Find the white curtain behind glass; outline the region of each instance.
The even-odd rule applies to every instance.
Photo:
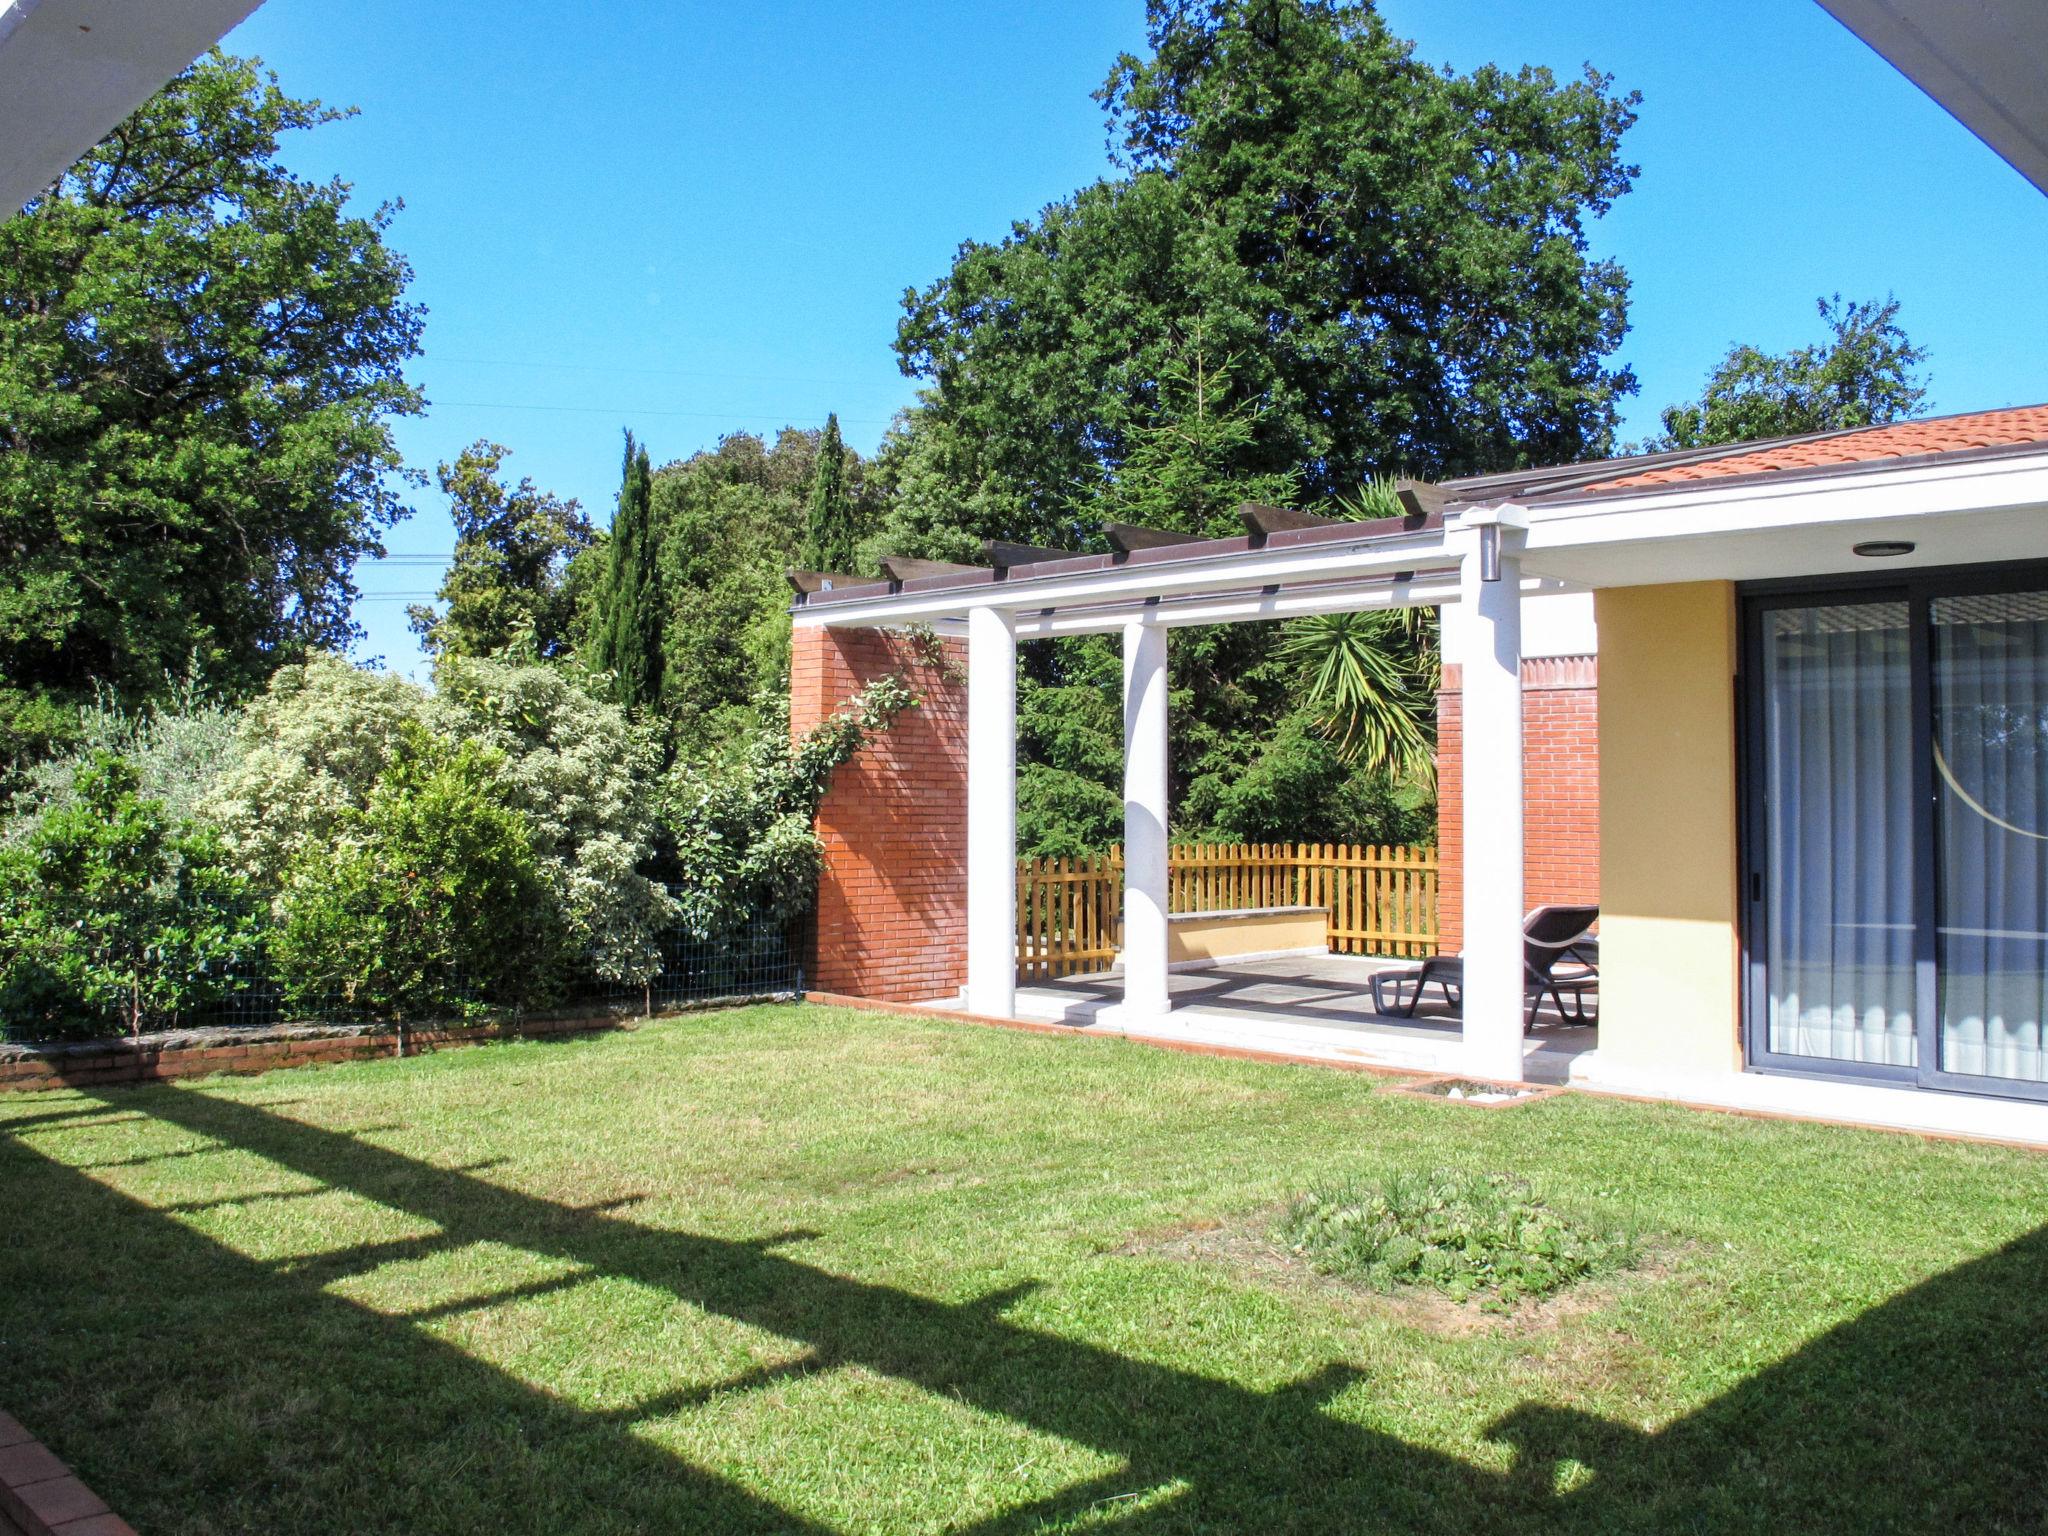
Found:
[[[2042,1020],[2048,1009],[2048,592],[1938,598],[1932,606],[1940,893],[1939,948],[1941,1063],[1947,1071],[2030,1081],[2048,1080]]]
[[[1769,1046],[1775,1052],[1832,1060],[1911,1065],[1917,1060],[1913,958],[1911,688],[1908,605],[1902,601],[1775,610],[1766,616],[1764,644],[1767,811]]]

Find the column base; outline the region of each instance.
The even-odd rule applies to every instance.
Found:
[[[1146,1031],[1162,1027],[1173,1020],[1173,1013],[1170,1007],[1157,1007],[1121,1002],[1103,1005],[1088,1021],[1090,1027],[1102,1027],[1122,1031]]]
[[[1009,1019],[1017,1017],[1015,989],[977,992],[970,987],[960,995],[958,1003],[963,1011],[987,1017]]]
[[[1490,1081],[1523,1082],[1526,1073],[1525,1038],[1518,1035],[1511,1045],[1497,1040],[1465,1040],[1461,1053],[1462,1071],[1469,1076]]]

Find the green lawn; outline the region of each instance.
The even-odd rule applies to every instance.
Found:
[[[1121,1044],[790,1005],[674,1019],[629,1034],[169,1087],[0,1097],[0,1398],[148,1536],[174,1532],[1313,1531],[2042,1531],[2048,1505],[2048,1159],[2002,1150],[1565,1096],[1499,1112],[1384,1093],[1358,1074],[1203,1059]],[[1360,1292],[1299,1272],[1262,1245],[1275,1207],[1313,1180],[1435,1164],[1523,1173],[1553,1200],[1632,1219],[1658,1236],[1649,1266],[1507,1319]]]

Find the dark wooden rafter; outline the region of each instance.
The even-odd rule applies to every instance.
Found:
[[[1077,552],[1053,549],[998,539],[983,540],[982,549],[984,556],[1000,572],[1046,562],[1073,558]]]
[[[848,587],[874,584],[877,578],[864,578],[842,573],[815,571],[792,567],[786,569],[785,575],[790,585],[799,595],[806,596],[814,593]]]
[[[1443,487],[1403,477],[1395,483],[1395,494],[1410,520],[1425,520],[1433,516],[1440,516],[1449,498]]]
[[[898,584],[929,577],[961,575],[985,572],[987,568],[952,562],[895,556],[883,556],[878,562],[888,579]]]
[[[1239,504],[1237,512],[1248,533],[1255,538],[1263,538],[1277,533],[1332,526],[1336,525],[1338,520],[1289,508],[1253,503]]]
[[[1117,522],[1109,522],[1104,525],[1104,535],[1119,555],[1128,555],[1136,551],[1207,542],[1203,536],[1149,528]]]

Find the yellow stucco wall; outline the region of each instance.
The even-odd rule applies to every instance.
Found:
[[[1600,590],[1596,595],[1599,653],[1601,896],[1600,1059],[1613,1068],[1657,1074],[1720,1073],[1739,1066],[1738,883],[1734,677],[1737,651],[1737,603],[1731,583],[1707,582]]]

